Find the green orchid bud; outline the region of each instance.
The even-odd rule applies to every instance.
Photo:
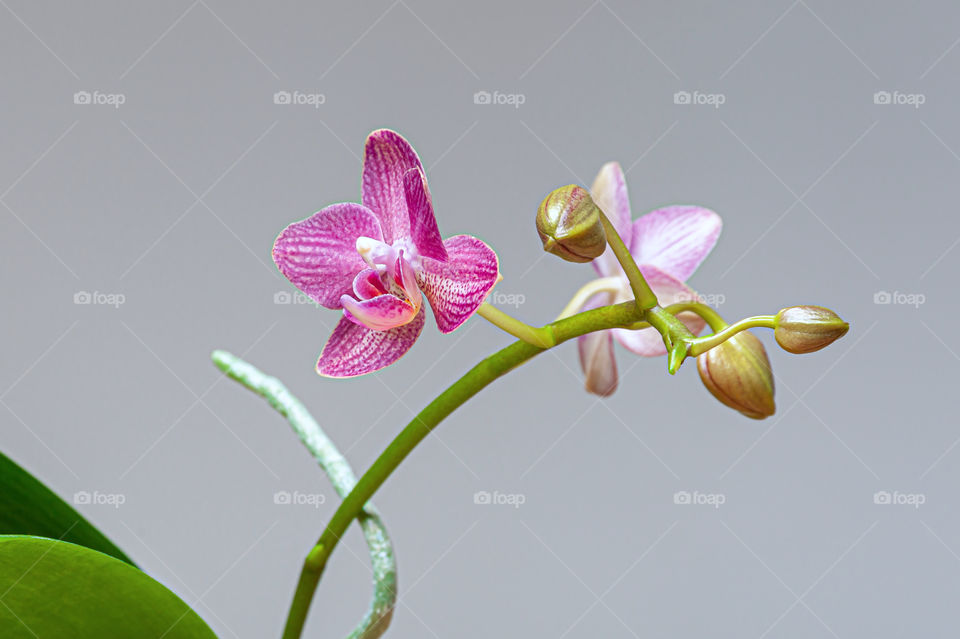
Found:
[[[783,309],[778,313],[774,321],[774,331],[776,340],[783,349],[793,354],[803,354],[820,350],[845,335],[849,329],[849,324],[841,319],[836,313],[829,309],[817,306],[797,306]]]
[[[586,189],[575,185],[567,185],[551,192],[540,205],[536,217],[536,226],[545,251],[551,253],[571,262],[584,263],[589,262],[603,254],[606,247],[606,237],[600,218],[601,212]]]
[[[774,382],[770,363],[763,345],[758,338],[747,331],[742,331],[697,357],[697,365],[701,380],[712,395],[722,403],[753,419],[763,419],[775,413],[774,390]]]

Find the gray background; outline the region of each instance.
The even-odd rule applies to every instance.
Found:
[[[479,318],[445,337],[430,323],[411,355],[379,375],[344,382],[317,378],[312,365],[338,314],[303,304],[275,304],[274,294],[291,290],[269,259],[273,239],[285,225],[333,202],[359,199],[360,157],[365,134],[378,127],[397,128],[425,159],[442,234],[473,233],[497,249],[505,278],[497,290],[524,303],[508,310],[535,324],[549,320],[592,271],[543,257],[532,225],[535,207],[550,189],[569,182],[589,183],[603,162],[616,159],[626,168],[634,215],[666,203],[697,203],[716,209],[726,222],[721,241],[690,283],[716,300],[729,320],[803,302],[830,305],[853,324],[848,338],[818,355],[788,356],[763,332],[777,375],[778,415],[761,423],[747,420],[711,399],[690,363],[670,378],[662,361],[639,359],[620,349],[621,389],[605,402],[584,393],[572,345],[538,358],[460,410],[419,448],[377,496],[399,552],[401,598],[392,637],[758,637],[955,636],[960,569],[959,434],[951,412],[958,357],[952,336],[960,224],[953,210],[960,168],[956,78],[960,67],[960,11],[950,2],[516,2],[458,3],[418,0],[341,3],[42,3],[1,1],[2,149],[0,156],[0,293],[4,339],[0,370],[4,450],[67,498],[78,491],[124,495],[123,506],[78,506],[147,569],[193,605],[222,637],[277,637],[302,559],[337,504],[328,483],[284,423],[263,401],[218,374],[207,358],[212,348],[229,348],[287,382],[362,472],[417,409],[480,358],[509,340]],[[308,626],[308,636],[343,636],[367,607],[370,576],[362,539],[355,528],[329,565]],[[683,490],[724,496],[721,508],[674,504],[673,494]],[[324,94],[321,107],[273,104],[280,90]],[[326,496],[320,508],[274,504],[281,490]],[[524,95],[521,107],[474,104],[480,90]],[[474,504],[478,490],[524,496],[520,507]],[[677,91],[724,95],[722,107],[673,103]],[[73,104],[74,92],[124,95],[123,106]],[[923,506],[874,504],[876,491],[922,496]],[[73,303],[78,292],[123,294],[123,305]],[[923,105],[874,103],[877,91],[923,96]],[[890,305],[874,303],[879,291],[899,292]]]

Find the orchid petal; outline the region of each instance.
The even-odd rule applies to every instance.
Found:
[[[417,274],[418,284],[432,307],[439,330],[444,333],[449,333],[463,324],[483,302],[499,279],[498,259],[493,250],[479,239],[466,235],[458,235],[443,241],[449,259],[445,262],[426,257],[422,258],[422,267]]]
[[[343,203],[329,206],[302,221],[291,224],[278,236],[273,248],[273,258],[280,271],[299,289],[314,301],[328,308],[339,309],[341,296],[351,291],[355,275],[366,267],[356,249],[357,238],[364,236],[378,239],[382,237],[381,229],[376,217],[368,208],[355,203]]]
[[[613,345],[613,334],[608,330],[602,330],[578,337],[578,351],[580,364],[585,376],[585,387],[588,392],[601,396],[610,396],[615,392],[618,382],[618,374]],[[611,293],[601,293],[591,297],[581,310],[588,310],[609,304],[612,300]]]
[[[383,331],[395,328],[408,323],[415,318],[420,309],[420,305],[415,305],[392,294],[383,294],[369,299],[357,300],[348,295],[344,295],[340,300],[346,317],[357,324],[374,330]]]
[[[689,278],[715,245],[721,231],[722,223],[719,215],[708,209],[695,206],[671,206],[655,210],[634,221],[631,253],[638,263],[655,265],[664,271],[683,281]]]
[[[415,342],[423,328],[425,319],[423,308],[408,324],[384,331],[377,331],[358,325],[346,317],[342,318],[324,347],[317,364],[317,372],[323,376],[340,378],[353,377],[377,371],[395,362],[407,352]]]
[[[362,202],[377,215],[383,230],[384,240],[389,244],[410,237],[410,222],[404,186],[404,174],[412,168],[422,169],[422,165],[416,153],[409,143],[399,134],[386,128],[372,132],[367,138],[362,173]]]
[[[663,307],[679,302],[696,300],[696,293],[680,280],[652,265],[641,264],[639,268]],[[660,333],[652,328],[630,330],[617,328],[612,329],[616,338],[624,347],[638,355],[648,357],[661,356],[667,353]],[[703,319],[693,313],[685,312],[677,316],[694,335],[699,335],[706,325]]]
[[[394,265],[394,272],[393,276],[395,281],[402,289],[404,294],[411,303],[418,308],[422,302],[422,295],[417,283],[415,271],[409,261],[405,259],[402,249]]]
[[[611,221],[614,227],[623,240],[626,246],[630,247],[633,230],[630,207],[624,174],[618,162],[609,162],[603,166],[595,179],[591,188],[591,196],[594,201]],[[593,261],[594,269],[602,276],[614,275],[620,272],[620,267],[609,245],[605,252],[598,258]]]
[[[409,213],[409,221],[411,238],[420,255],[442,261],[446,261],[447,255],[437,224],[426,178],[422,170],[418,168],[414,168],[407,171],[404,176],[404,183],[406,202]]]
[[[353,290],[357,298],[361,300],[370,299],[374,297],[388,293],[382,282],[378,270],[371,268],[367,268],[358,273],[355,278],[353,284]]]

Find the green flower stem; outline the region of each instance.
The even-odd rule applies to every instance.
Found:
[[[553,347],[556,343],[550,325],[538,328],[525,324],[490,304],[485,302],[477,309],[477,314],[511,335],[539,348],[546,349]]]
[[[695,357],[724,342],[738,333],[751,328],[763,327],[764,328],[774,328],[775,315],[765,315],[746,318],[724,328],[711,335],[698,338],[694,338],[688,341],[689,349],[689,355]]]
[[[235,355],[218,349],[211,354],[215,365],[230,377],[266,399],[272,407],[287,419],[300,439],[328,476],[335,490],[341,498],[349,494],[357,482],[350,465],[302,403],[277,379],[267,375]],[[347,639],[376,639],[384,633],[389,625],[397,596],[397,580],[396,563],[392,544],[379,514],[371,503],[367,503],[357,517],[369,549],[374,581],[374,590],[369,610]],[[306,589],[296,591],[303,601],[293,603],[306,609],[310,602],[309,584],[302,584]]]
[[[657,298],[645,280],[640,270],[625,244],[612,223],[604,213],[600,210],[600,220],[603,225],[608,244],[625,273],[638,306],[644,310],[652,308],[658,304]]]
[[[594,295],[600,293],[615,293],[621,290],[623,278],[619,276],[610,276],[596,279],[589,282],[577,291],[558,316],[557,320],[572,316],[581,309],[586,302]]]
[[[687,356],[690,340],[694,339],[694,335],[687,328],[673,313],[658,306],[654,306],[645,312],[645,318],[661,335],[668,354],[668,372],[672,375],[677,372]]]
[[[377,490],[410,453],[440,422],[493,381],[546,350],[521,339],[484,359],[444,391],[421,411],[395,438],[360,479],[354,488],[344,499],[326,527],[313,550],[307,556],[291,606],[283,639],[296,639],[300,637],[314,592],[330,555],[350,524],[363,510],[364,506]],[[633,300],[625,303],[589,310],[548,325],[557,344],[594,331],[629,326],[642,319],[645,314]]]
[[[670,305],[667,309],[675,315],[681,312],[688,311],[694,312],[707,322],[715,333],[727,327],[727,323],[723,319],[716,310],[705,304],[697,302],[683,302]]]

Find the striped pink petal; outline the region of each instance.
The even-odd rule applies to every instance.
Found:
[[[630,206],[624,174],[618,162],[609,162],[603,166],[595,179],[591,189],[591,196],[595,202],[611,221],[626,245],[630,247],[633,229]],[[620,267],[609,246],[602,255],[593,261],[593,265],[596,271],[602,276],[614,275],[620,272]]]
[[[615,391],[618,384],[618,375],[613,343],[613,335],[608,329],[583,335],[578,338],[578,351],[580,364],[585,376],[585,388],[588,392],[601,396],[611,396]],[[588,310],[609,304],[612,300],[612,295],[608,293],[601,293],[594,296],[583,306],[582,310]]]
[[[447,254],[437,224],[426,178],[422,170],[417,167],[406,172],[404,179],[406,202],[408,208],[411,238],[420,255],[442,261],[447,260]]]
[[[439,329],[442,333],[448,333],[459,327],[477,310],[498,280],[499,274],[497,257],[493,250],[479,239],[466,235],[458,235],[443,241],[449,259],[444,262],[426,257],[422,258],[422,267],[417,274],[418,284],[430,303]]]
[[[343,203],[329,206],[302,221],[291,224],[278,236],[273,248],[273,258],[280,271],[299,289],[309,297],[323,306],[333,309],[339,309],[341,296],[351,291],[355,275],[366,267],[356,248],[357,238],[362,236],[379,239],[383,236],[375,214],[363,206],[355,203]]]
[[[376,331],[357,324],[346,317],[341,319],[324,348],[317,363],[317,372],[322,376],[342,378],[353,377],[377,371],[393,363],[409,351],[421,332],[425,321],[425,314],[422,308],[413,320],[402,326],[384,331]]]
[[[652,211],[636,220],[633,226],[631,253],[639,264],[652,264],[682,281],[688,279],[716,244],[722,225],[720,216],[708,209],[695,206],[671,206]]]
[[[680,280],[652,265],[640,264],[641,272],[656,295],[662,307],[678,302],[696,300],[696,293]],[[638,355],[649,357],[666,355],[666,349],[661,336],[653,327],[639,330],[612,329],[616,338],[624,347]],[[705,327],[705,322],[697,315],[686,312],[678,316],[694,335],[699,335]]]
[[[387,129],[381,129],[370,134],[367,139],[362,174],[362,203],[376,214],[382,227],[384,240],[390,245],[397,240],[410,238],[410,224],[404,184],[404,174],[412,168],[422,169],[422,165],[416,153],[409,143],[399,134]]]

